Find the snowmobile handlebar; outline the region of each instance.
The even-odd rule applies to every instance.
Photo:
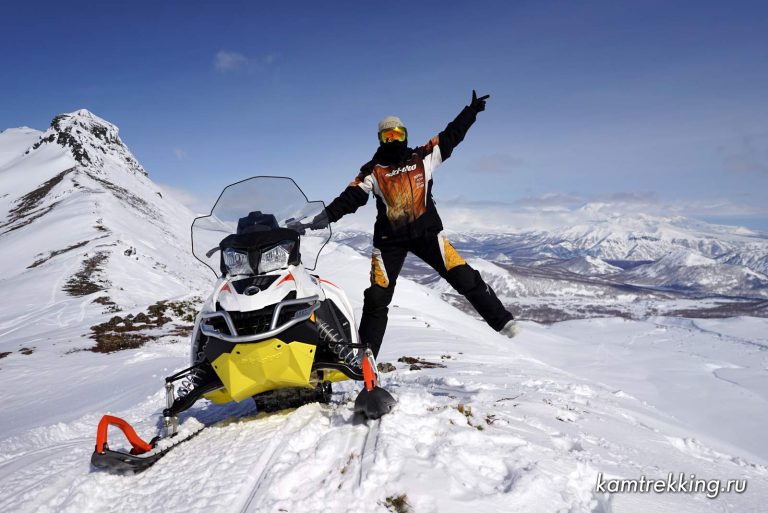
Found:
[[[293,221],[291,220],[286,223],[287,228],[295,231],[301,235],[305,235],[307,229],[312,229],[312,223],[303,223],[299,221]]]
[[[307,223],[303,223],[299,221],[291,219],[286,222],[286,227],[297,232],[301,235],[305,235],[307,230],[321,230],[327,227],[327,223],[325,224],[317,222],[313,220]]]

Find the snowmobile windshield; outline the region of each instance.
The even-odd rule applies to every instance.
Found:
[[[222,273],[221,264],[222,258],[220,245],[224,239],[233,235],[242,235],[244,239],[258,241],[272,241],[277,244],[287,228],[301,234],[300,247],[301,262],[307,269],[314,270],[320,253],[331,237],[330,227],[315,230],[309,226],[313,218],[324,211],[325,206],[322,201],[309,201],[303,192],[290,177],[257,176],[227,186],[220,195],[209,215],[196,218],[191,228],[193,254],[219,277]]]

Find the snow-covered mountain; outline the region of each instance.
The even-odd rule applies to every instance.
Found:
[[[639,266],[623,274],[622,278],[625,282],[658,288],[664,288],[710,294],[720,294],[726,296],[743,296],[768,298],[768,277],[743,266],[722,263],[689,250],[681,249],[668,254],[653,263]]]
[[[599,258],[588,255],[584,255],[569,259],[553,264],[553,266],[579,275],[596,276],[607,275],[617,273],[622,271],[621,267],[614,266]],[[510,257],[506,257],[503,261],[511,261]]]
[[[588,204],[572,213],[573,224],[553,228],[528,230],[513,233],[473,234],[457,234],[457,242],[482,246],[484,256],[491,256],[500,252],[514,259],[559,260],[589,256],[609,262],[642,262],[655,261],[679,249],[686,249],[724,263],[743,265],[764,274],[768,271],[768,237],[745,228],[716,225],[687,218],[634,213],[630,215],[613,210],[605,205]]]
[[[117,127],[86,110],[56,116],[45,133],[26,128],[6,130],[0,134],[0,266],[0,294],[5,299],[0,314],[0,332],[4,333],[0,345],[13,344],[9,332],[26,337],[53,324],[64,327],[80,323],[85,316],[96,321],[106,313],[144,308],[158,301],[181,297],[203,289],[208,280],[205,269],[191,256],[189,248],[189,227],[193,214],[185,207],[162,193],[119,137]]]
[[[570,223],[509,233],[447,232],[448,237],[457,248],[483,275],[486,280],[513,310],[524,317],[542,321],[562,320],[567,318],[612,315],[640,318],[660,312],[692,315],[697,308],[702,316],[768,315],[768,237],[744,228],[715,225],[686,218],[644,214],[625,215],[604,204],[589,204],[569,214]],[[450,287],[417,259],[409,257],[403,269],[405,275],[431,286],[459,304],[461,299],[453,296]],[[342,231],[335,234],[335,240],[369,256],[371,249],[371,234],[357,231]]]
[[[88,467],[98,418],[108,411],[129,420],[146,439],[156,433],[164,404],[163,377],[188,365],[188,340],[174,332],[158,332],[143,312],[158,313],[158,301],[186,297],[205,290],[213,276],[190,256],[187,235],[191,212],[161,193],[119,138],[116,127],[84,110],[56,117],[49,130],[13,129],[0,133],[0,371],[5,392],[0,405],[0,511],[94,512],[109,510],[145,512],[278,511],[362,511],[374,513],[496,511],[533,513],[654,511],[763,512],[768,485],[766,338],[767,319],[745,318],[699,321],[661,317],[633,321],[615,318],[571,321],[548,326],[522,321],[523,333],[511,341],[445,302],[441,284],[416,263],[400,278],[381,355],[395,369],[382,375],[382,383],[399,399],[398,407],[376,424],[354,424],[352,406],[359,384],[337,383],[330,405],[311,404],[270,415],[256,412],[252,403],[216,405],[201,400],[181,418],[195,417],[207,428],[140,475],[115,477]],[[612,282],[608,276],[624,275],[592,255],[568,256],[573,260],[520,259],[527,249],[513,244],[514,237],[483,234],[451,238],[494,286],[518,302],[540,294],[548,304],[556,300],[657,300],[679,294]],[[748,482],[745,493],[723,492],[714,500],[702,493],[609,494],[596,491],[597,478],[660,479],[683,471],[704,479],[739,479]],[[358,316],[369,273],[368,234],[350,234],[343,243],[329,243],[318,272],[346,290]],[[141,317],[147,342],[106,354],[84,351],[94,328],[106,323],[120,332]],[[710,260],[691,255],[668,260],[669,267],[706,268]],[[659,263],[657,277],[669,271]],[[120,437],[109,437],[117,449]]]

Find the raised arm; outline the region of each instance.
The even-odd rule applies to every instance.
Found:
[[[437,137],[437,141],[440,151],[441,161],[448,159],[457,145],[463,140],[467,132],[476,119],[477,113],[482,112],[485,108],[486,99],[490,98],[488,94],[478,98],[475,91],[473,90],[471,103],[463,109],[455,119],[449,123],[446,127]]]

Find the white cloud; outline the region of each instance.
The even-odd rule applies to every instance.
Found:
[[[525,197],[514,201],[513,205],[525,208],[542,209],[548,210],[555,209],[573,209],[588,203],[614,205],[619,205],[625,210],[631,207],[643,209],[649,209],[656,208],[660,201],[656,192],[617,192],[592,196],[587,196],[573,192],[564,193],[554,192],[533,196]]]
[[[174,154],[178,160],[183,160],[187,157],[187,153],[184,149],[180,148],[174,148],[173,153],[174,151]]]
[[[546,193],[541,195],[522,198],[516,201],[515,204],[525,207],[541,208],[552,207],[568,207],[586,202],[585,197],[575,193]]]
[[[214,68],[218,71],[223,73],[241,71],[258,71],[275,63],[279,57],[279,54],[275,53],[254,57],[250,57],[235,51],[221,50],[216,53],[214,60]]]
[[[632,193],[618,192],[594,197],[586,197],[575,194],[551,193],[523,199],[507,204],[484,202],[470,202],[459,200],[441,201],[438,208],[446,228],[454,231],[477,232],[502,232],[513,233],[541,229],[546,230],[566,227],[579,223],[607,219],[617,216],[684,217],[695,219],[717,218],[719,222],[727,224],[730,217],[736,224],[747,218],[763,219],[768,218],[768,206],[759,205],[727,200],[663,202],[655,193]]]
[[[220,50],[216,55],[214,61],[214,65],[217,70],[223,72],[235,71],[243,68],[248,65],[249,61],[243,54],[236,52]]]
[[[195,193],[181,187],[173,185],[163,184],[154,182],[161,190],[164,196],[170,197],[188,208],[198,215],[205,215],[209,213],[216,199],[216,196],[208,198],[200,197]]]

